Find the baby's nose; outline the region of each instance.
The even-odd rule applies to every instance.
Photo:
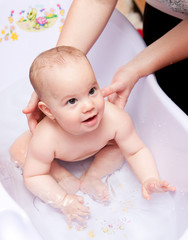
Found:
[[[84,113],[88,112],[94,109],[94,104],[92,100],[86,100],[85,102],[84,100],[82,111]]]

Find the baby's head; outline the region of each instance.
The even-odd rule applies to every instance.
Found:
[[[72,47],[64,46],[51,49],[40,54],[33,62],[30,69],[30,80],[36,92],[41,100],[39,103],[39,107],[49,118],[57,121],[62,128],[69,129],[69,132],[76,134],[80,134],[85,126],[85,131],[90,131],[96,128],[101,120],[104,108],[104,101],[93,71],[89,62],[85,55],[79,50]]]
[[[55,78],[54,80],[53,73],[58,71],[58,68],[64,69],[71,64],[75,63],[77,64],[84,60],[87,61],[86,57],[82,52],[75,48],[67,46],[60,46],[43,52],[34,60],[30,68],[30,72],[29,75],[31,83],[35,91],[36,92],[40,99],[44,100],[46,94],[49,98],[49,94],[51,90],[51,89],[50,85],[54,85],[56,79]],[[63,75],[61,80],[63,84],[64,77]]]

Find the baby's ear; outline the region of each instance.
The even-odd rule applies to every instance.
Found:
[[[48,117],[52,120],[56,119],[55,118],[51,112],[49,108],[43,101],[39,101],[38,106],[41,111]]]

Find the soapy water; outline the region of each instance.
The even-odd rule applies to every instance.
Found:
[[[118,239],[142,240],[177,239],[176,227],[176,215],[174,203],[171,194],[174,193],[153,194],[150,201],[146,201],[142,196],[141,191],[141,186],[129,167],[125,162],[122,168],[107,178],[102,179],[107,183],[110,191],[110,203],[106,204],[102,204],[94,201],[88,196],[80,192],[76,193],[84,197],[85,205],[90,207],[91,214],[84,225],[80,225],[78,222],[74,222],[72,228],[69,228],[63,215],[59,210],[51,207],[34,196],[24,187],[22,173],[21,169],[16,167],[9,159],[7,167],[11,176],[1,174],[0,180],[5,183],[6,181],[6,188],[11,185],[12,192],[12,196],[20,206],[24,209],[31,219],[34,225],[45,240],[49,240],[54,239],[54,232],[58,232],[58,239],[56,235],[56,240],[64,239],[71,240],[76,236],[81,240],[91,239],[104,240]],[[75,163],[65,163],[65,167],[79,177],[83,169],[87,169],[92,159],[89,159],[84,161]]]

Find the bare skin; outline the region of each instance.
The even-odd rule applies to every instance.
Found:
[[[109,193],[107,185],[101,181],[101,178],[105,176],[114,172],[114,170],[119,169],[122,165],[124,161],[119,149],[116,145],[109,144],[100,151],[95,157],[93,163],[86,174],[85,171],[80,180],[77,178],[63,167],[59,165],[57,161],[55,160],[51,163],[50,176],[55,179],[58,184],[66,193],[66,197],[70,203],[68,207],[62,210],[66,217],[67,221],[70,226],[72,225],[72,220],[75,219],[79,220],[81,222],[85,222],[83,216],[88,216],[88,211],[85,209],[81,210],[75,210],[75,207],[80,208],[78,207],[84,204],[83,198],[75,195],[79,189],[90,196],[93,199],[100,202],[105,202],[109,201]],[[32,138],[32,135],[30,131],[27,131],[20,136],[13,144],[10,149],[10,153],[12,160],[18,164],[23,169],[26,158],[29,144]],[[104,165],[101,161],[101,157],[105,160],[108,165],[108,170],[104,175],[104,171],[100,171]],[[114,157],[120,162],[114,161]],[[82,215],[82,217],[79,216],[79,211]],[[115,163],[112,165],[108,163]]]
[[[58,163],[54,161],[52,162],[50,170],[51,177],[53,177],[59,185],[66,193],[71,194],[67,196],[71,199],[70,203],[74,202],[74,206],[78,206],[80,202],[82,206],[84,203],[83,198],[75,199],[75,193],[80,186],[80,190],[89,195],[93,199],[98,201],[103,202],[109,201],[109,193],[107,185],[101,181],[101,178],[107,175],[113,173],[117,169],[121,167],[124,161],[120,152],[118,153],[119,149],[115,145],[109,144],[111,145],[104,146],[100,152],[96,155],[94,160],[89,170],[84,174],[80,180],[77,179],[70,173],[62,167],[60,167]],[[150,177],[145,181],[142,175],[142,171],[136,172],[136,174],[139,178],[139,179],[143,184],[142,190],[143,196],[146,200],[150,200],[150,193],[156,192],[175,191],[175,188],[170,186],[167,182],[160,180],[157,172],[155,168],[152,163],[150,167],[148,163],[148,169],[145,174]],[[75,218],[79,221],[83,221],[83,217],[86,210],[84,209],[82,213],[82,217],[79,216],[79,213],[76,218],[74,211],[70,212],[70,207],[72,210],[72,203],[66,210],[61,210],[66,214],[69,225],[71,225],[72,220]],[[114,156],[118,156],[119,153],[119,158],[116,158],[116,161],[109,161],[109,156],[105,154],[113,154],[110,159],[114,160]],[[68,148],[66,143],[67,154],[70,155],[71,149],[73,147]],[[58,158],[61,158],[61,152],[56,152]],[[99,131],[99,135],[102,136],[104,132]],[[84,150],[80,150],[75,154],[80,156],[79,152]],[[87,145],[83,141],[85,139],[82,139],[83,146]],[[74,157],[73,161],[80,160],[80,158],[76,159]],[[131,164],[133,169],[138,168]],[[54,135],[58,135],[59,129]],[[46,117],[43,121],[44,123],[45,120],[49,121]],[[62,142],[61,136],[58,140]],[[86,154],[88,155],[83,156],[84,158],[90,155]],[[135,161],[135,165],[139,166]],[[37,145],[39,144],[40,140],[38,141]],[[73,141],[74,146],[76,142]],[[97,137],[99,140],[101,137]],[[24,139],[24,145],[26,142]],[[103,169],[106,165],[105,170]],[[150,170],[152,172],[150,175]],[[104,124],[107,125],[107,122]],[[102,157],[105,156],[105,159]],[[69,182],[69,185],[66,183]],[[131,163],[131,161],[128,162]]]
[[[77,188],[76,180],[62,167],[54,163],[54,159],[58,159],[69,162],[75,162],[96,155],[89,169],[82,178],[80,188],[83,192],[88,194],[93,198],[102,202],[109,199],[108,189],[101,180],[102,177],[112,173],[122,166],[123,160],[118,151],[122,151],[121,152],[142,185],[143,189],[143,195],[147,200],[153,192],[173,191],[176,189],[160,179],[154,159],[150,151],[137,134],[131,119],[128,114],[111,103],[104,100],[93,71],[86,57],[78,50],[68,47],[61,47],[52,49],[41,54],[33,63],[30,72],[30,78],[33,85],[41,100],[38,105],[40,110],[46,115],[38,124],[32,136],[27,137],[27,142],[22,136],[12,149],[12,153],[16,152],[17,146],[21,145],[26,146],[24,151],[21,151],[25,160],[23,167],[23,172],[24,182],[27,188],[35,195],[45,202],[61,210],[67,218],[70,226],[74,218],[80,221],[85,221],[85,217],[89,215],[89,208],[84,205],[83,198],[74,194],[68,194]],[[70,190],[66,188],[69,179],[73,185]],[[115,145],[111,145],[113,140]]]
[[[86,193],[92,198],[97,201],[103,202],[107,202],[110,199],[108,186],[100,180],[105,176],[114,173],[114,170],[120,169],[124,162],[123,156],[122,155],[117,146],[114,142],[110,142],[107,146],[103,148],[104,149],[97,154],[96,153],[95,160],[94,158],[95,164],[90,168],[89,168],[88,172],[82,176],[81,180],[81,184],[80,188],[82,192]],[[104,175],[102,169],[104,165],[109,167],[106,170],[106,175]]]
[[[63,167],[59,165],[57,161],[55,159],[52,163],[50,171],[51,176],[55,179],[60,186],[69,194],[75,194],[80,188],[80,180],[77,178]],[[21,168],[23,168],[28,150],[29,142],[31,141],[32,135],[30,131],[26,131],[22,135],[18,137],[11,147],[9,151],[12,161],[13,161],[18,164]]]

